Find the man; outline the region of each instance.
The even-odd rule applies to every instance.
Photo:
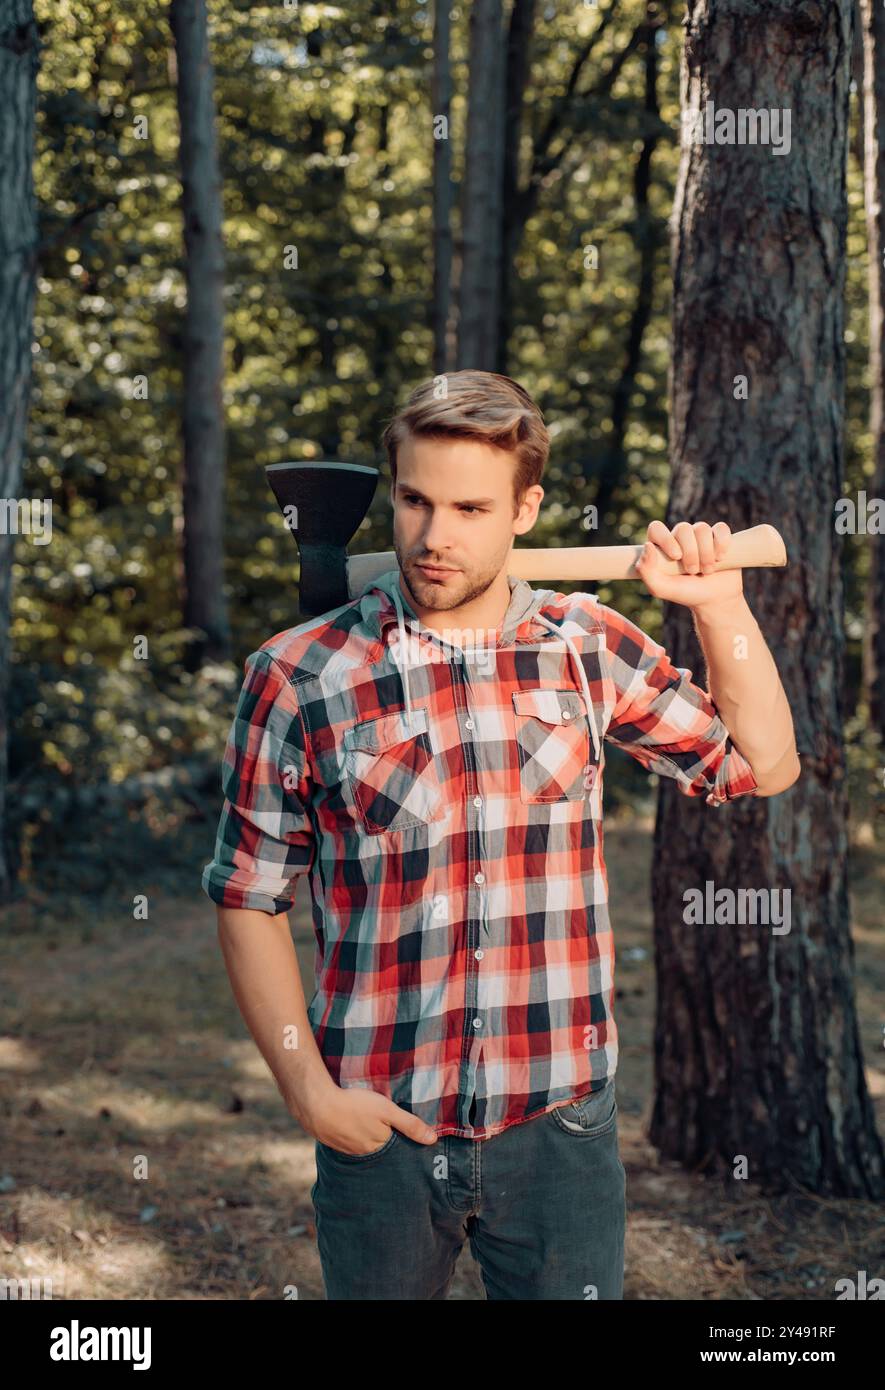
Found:
[[[513,539],[532,530],[544,492],[539,482],[550,446],[541,413],[524,390],[507,377],[465,370],[418,388],[386,430],[398,567],[343,607],[277,635],[251,656],[223,763],[224,804],[214,857],[202,884],[218,906],[220,940],[237,1002],[292,1114],[316,1142],[317,1181],[312,1189],[324,1282],[328,1298],[437,1299],[446,1297],[458,1252],[468,1236],[490,1299],[621,1299],[626,1182],[617,1142],[613,947],[602,846],[603,739],[715,806],[744,794],[773,795],[793,784],[799,772],[790,712],[770,653],[742,594],[741,571],[710,572],[731,538],[727,525],[651,523],[640,574],[654,595],[691,606],[708,665],[709,695],[635,625],[590,594],[536,590],[506,575]],[[317,947],[316,990],[306,1008],[287,917],[298,873],[309,873]],[[681,559],[685,573],[670,578],[659,570],[662,555]]]

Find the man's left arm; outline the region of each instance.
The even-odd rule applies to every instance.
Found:
[[[749,764],[758,785],[757,796],[770,796],[785,790],[799,778],[800,769],[790,708],[774,661],[759,626],[743,595],[741,570],[715,572],[712,565],[726,554],[732,533],[726,523],[678,523],[671,532],[660,520],[649,524],[646,550],[636,569],[651,592],[660,598],[690,606],[706,663],[709,694],[737,749]],[[686,573],[674,577],[660,571],[661,555],[680,560]]]

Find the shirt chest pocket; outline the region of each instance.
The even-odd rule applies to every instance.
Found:
[[[344,783],[363,828],[371,835],[398,831],[435,822],[446,814],[446,805],[429,737],[426,709],[413,709],[410,722],[405,711],[396,712],[365,721],[345,730],[343,737],[343,763]]]
[[[516,742],[519,760],[520,799],[527,803],[577,801],[587,796],[592,787],[597,768],[588,726],[586,704],[583,695],[573,689],[531,689],[515,691],[512,696],[516,729]]]

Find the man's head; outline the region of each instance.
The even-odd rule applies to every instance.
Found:
[[[522,387],[505,376],[483,371],[465,370],[422,383],[388,425],[383,436],[391,471],[394,547],[404,582],[421,608],[445,611],[461,607],[486,592],[505,568],[515,536],[527,533],[534,524],[544,492],[539,482],[549,451],[549,436],[540,411]],[[422,561],[447,570],[436,577],[420,568]]]

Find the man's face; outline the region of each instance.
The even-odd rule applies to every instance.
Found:
[[[458,608],[486,592],[505,567],[515,535],[525,534],[534,524],[544,492],[539,484],[528,489],[519,509],[515,511],[513,488],[516,455],[476,440],[445,439],[435,440],[409,436],[397,452],[397,480],[392,492],[394,549],[404,581],[420,608],[442,611]]]

